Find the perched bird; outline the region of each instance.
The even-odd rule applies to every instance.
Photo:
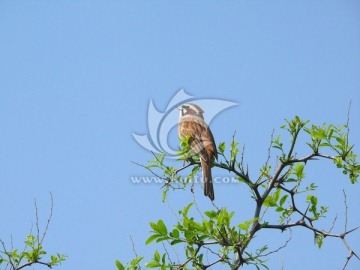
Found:
[[[200,159],[202,169],[202,173],[204,185],[204,195],[209,197],[212,200],[214,200],[214,194],[213,181],[211,171],[211,167],[212,163],[217,156],[217,152],[215,143],[213,135],[207,124],[205,123],[203,115],[204,111],[197,105],[192,103],[186,103],[179,107],[180,112],[179,125],[178,127],[179,137],[182,138],[189,136],[189,145],[194,155],[198,155]]]

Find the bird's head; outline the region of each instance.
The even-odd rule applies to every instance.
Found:
[[[177,108],[180,110],[180,118],[184,116],[192,116],[199,117],[202,119],[204,119],[203,116],[204,111],[197,105],[193,103],[186,103]]]

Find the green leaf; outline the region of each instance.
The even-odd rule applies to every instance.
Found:
[[[146,268],[154,268],[161,267],[161,264],[160,263],[155,261],[152,261],[146,264]]]
[[[183,240],[177,239],[170,242],[171,245],[176,245],[176,244],[184,242]]]
[[[254,219],[248,220],[243,223],[238,224],[238,226],[241,230],[248,231],[250,227],[251,226],[260,219],[256,218],[252,218]]]
[[[322,247],[323,241],[323,237],[324,239],[323,235],[319,234],[316,234],[315,236],[315,240],[317,245],[319,249]]]
[[[121,261],[116,260],[115,263],[117,267],[118,270],[125,270],[124,266],[119,262]]]
[[[306,187],[306,191],[310,191],[311,190],[312,191],[316,189],[318,187],[313,183],[310,184],[310,185]]]
[[[159,234],[155,234],[153,235],[152,235],[146,240],[145,244],[147,245],[154,241],[156,239],[162,236]]]
[[[319,145],[321,147],[328,147],[331,145],[328,143],[324,142]]]
[[[277,206],[276,202],[272,196],[270,195],[268,195],[264,201],[263,204],[266,207],[273,207]]]
[[[154,254],[154,261],[159,262],[160,262],[160,255],[157,249]]]
[[[344,139],[340,137],[337,137],[335,138],[342,148],[343,147],[344,147],[346,143],[345,139]]]
[[[307,198],[308,202],[309,202],[313,205],[317,205],[318,201],[318,198],[317,197],[312,195],[308,195]]]
[[[159,237],[156,241],[157,243],[160,242],[170,239],[167,237]]]
[[[192,207],[193,203],[188,204],[184,209],[182,209],[184,210],[179,212],[183,214],[183,217],[187,217],[188,212],[191,207]]]
[[[242,223],[238,224],[238,226],[241,230],[246,231],[249,229],[249,224],[245,222],[246,223]]]
[[[136,265],[145,257],[141,256],[137,256],[136,258],[131,261],[131,265]]]
[[[221,153],[224,153],[226,148],[225,142],[221,142],[218,147],[218,148]]]
[[[150,227],[154,230],[152,231],[157,231],[157,224],[153,222],[148,223],[150,224]]]
[[[162,202],[165,202],[167,198],[169,188],[164,188],[162,192]]]
[[[237,155],[239,150],[238,148],[238,144],[240,143],[233,141],[232,141],[230,145],[230,149],[231,155],[230,159],[231,161],[235,161]]]
[[[295,167],[294,173],[297,177],[299,179],[303,179],[305,176],[303,170],[304,172],[304,165],[299,163],[297,163]]]
[[[205,211],[205,213],[203,213],[211,219],[215,218],[217,216],[217,212],[213,210],[211,211]]]
[[[276,202],[277,202],[280,196],[281,190],[282,189],[278,189],[274,192],[273,197],[275,201]]]
[[[170,232],[170,236],[174,238],[179,238],[179,231],[177,229],[173,229],[173,230],[174,231]]]
[[[50,256],[51,262],[52,264],[56,263],[58,258],[56,256],[52,255]]]
[[[324,131],[325,130],[318,129],[320,130],[316,130],[318,131],[312,133],[313,137],[320,140],[325,139],[326,139],[326,135]]]
[[[283,205],[288,197],[288,195],[284,195],[280,200],[279,204],[281,205],[279,206],[283,206]]]
[[[167,235],[167,229],[163,221],[160,219],[157,223],[157,231],[164,236]]]

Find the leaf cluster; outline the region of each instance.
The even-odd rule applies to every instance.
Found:
[[[170,228],[161,219],[150,223],[151,233],[145,244],[162,243],[171,246],[181,246],[184,251],[184,259],[173,260],[167,250],[163,253],[156,248],[152,260],[145,264],[145,268],[174,269],[206,269],[218,264],[228,265],[232,269],[237,269],[246,264],[252,264],[258,269],[267,268],[266,263],[269,255],[285,247],[288,241],[282,246],[272,251],[268,251],[268,246],[264,245],[254,249],[249,245],[260,230],[290,230],[295,227],[302,227],[312,232],[315,237],[315,242],[320,249],[326,236],[341,239],[351,255],[347,260],[346,264],[353,255],[358,257],[345,240],[345,236],[354,230],[347,230],[346,225],[344,231],[340,233],[332,233],[330,229],[325,231],[316,225],[319,220],[324,218],[329,209],[321,203],[316,193],[318,183],[306,183],[306,166],[319,160],[330,161],[347,176],[352,184],[357,183],[360,173],[360,166],[357,156],[354,151],[354,146],[350,144],[348,124],[337,127],[333,124],[311,125],[309,121],[304,121],[296,115],[292,120],[286,120],[281,129],[286,131],[290,139],[290,143],[285,143],[281,135],[273,136],[269,148],[267,160],[259,170],[259,174],[254,177],[250,176],[248,168],[244,161],[244,148],[240,151],[238,142],[233,138],[229,145],[222,141],[217,147],[219,159],[213,163],[213,166],[231,173],[241,184],[245,184],[251,192],[251,198],[255,203],[253,218],[236,224],[232,220],[236,212],[230,212],[224,207],[205,211],[199,221],[189,215],[189,211],[193,204],[189,204],[179,211],[179,222]],[[183,189],[200,168],[199,160],[189,155],[189,143],[186,138],[181,141],[181,148],[179,152],[179,159],[189,163],[180,170],[166,164],[165,155],[155,156],[146,169],[160,171],[167,183],[164,188],[166,194],[176,184],[181,183]],[[297,151],[300,135],[305,137],[308,154],[299,158]],[[182,170],[192,166],[191,170],[185,178],[177,173]],[[124,266],[117,260],[117,266],[119,270],[130,269],[131,263]],[[275,161],[271,163],[272,151],[277,152]],[[270,221],[274,215],[278,217],[278,222],[274,223]],[[142,257],[137,257],[135,261],[138,267]],[[302,152],[305,147],[301,146]]]
[[[40,264],[45,265],[50,268],[59,265],[66,260],[66,255],[57,253],[49,256],[51,257],[48,260],[44,261],[43,258],[47,253],[43,248],[39,238],[32,234],[28,234],[24,243],[24,248],[21,252],[19,249],[6,250],[5,243],[1,241],[3,248],[2,255],[0,255],[0,265],[6,265],[6,269],[9,265],[11,270],[17,270],[36,264]]]

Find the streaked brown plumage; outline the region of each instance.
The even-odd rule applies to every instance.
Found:
[[[212,176],[211,171],[211,166],[214,158],[217,158],[217,152],[215,143],[214,138],[211,131],[206,123],[205,123],[203,115],[204,111],[197,105],[192,103],[187,103],[180,106],[179,133],[179,137],[182,138],[188,136],[190,136],[189,144],[194,154],[199,156],[201,164],[203,174],[204,190],[204,195],[209,197],[212,200],[214,200],[214,193]]]

